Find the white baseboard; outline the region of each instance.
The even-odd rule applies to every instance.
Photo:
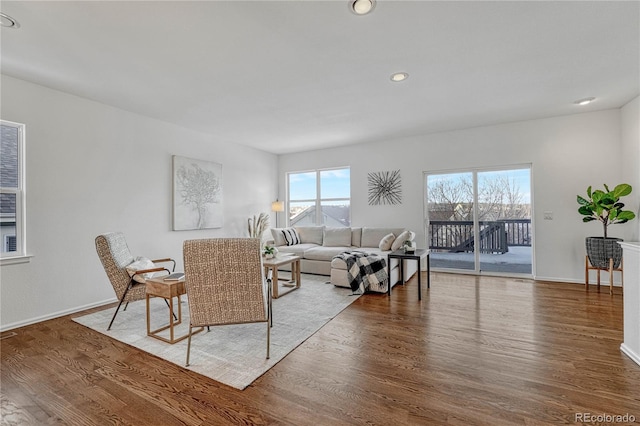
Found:
[[[567,278],[547,277],[537,276],[533,278],[538,281],[544,281],[566,283],[572,283],[579,284],[584,286],[584,279],[571,279]],[[601,279],[601,286],[609,287],[608,277],[605,279]],[[597,285],[595,278],[592,277],[590,280],[590,285],[595,286]],[[614,287],[621,287],[621,283],[614,281]]]
[[[82,306],[73,308],[66,310],[53,313],[42,316],[29,319],[9,324],[4,324],[0,326],[0,332],[2,332],[29,325],[48,320],[71,314],[89,309],[106,305],[118,301],[115,297],[108,300],[97,302]]]
[[[620,347],[620,350],[626,355],[633,360],[636,364],[640,365],[640,354],[638,354],[631,350],[628,346],[623,343],[622,343]]]

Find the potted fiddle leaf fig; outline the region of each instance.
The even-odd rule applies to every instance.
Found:
[[[263,253],[266,259],[270,259],[274,257],[277,253],[277,251],[276,247],[268,245],[265,245],[264,250],[263,248]]]
[[[609,259],[614,259],[614,269],[619,268],[622,257],[622,249],[618,243],[622,239],[608,237],[608,225],[625,223],[635,218],[635,214],[629,210],[623,210],[625,205],[620,201],[621,197],[629,195],[632,191],[632,187],[627,184],[619,184],[612,190],[604,183],[604,191],[599,189],[592,191],[591,185],[587,189],[587,198],[577,195],[577,201],[580,206],[578,211],[583,217],[583,222],[600,221],[603,226],[603,237],[587,237],[585,241],[587,253],[590,263],[596,268],[609,269]]]

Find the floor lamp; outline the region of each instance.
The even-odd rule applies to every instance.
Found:
[[[284,212],[284,202],[282,202],[277,200],[273,202],[272,201],[271,210],[276,213],[275,214],[276,220],[276,229],[278,226],[278,212]]]

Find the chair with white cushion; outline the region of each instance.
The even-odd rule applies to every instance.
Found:
[[[107,330],[110,329],[122,304],[125,303],[125,311],[129,302],[144,299],[145,295],[145,280],[157,273],[171,273],[175,268],[175,261],[170,258],[152,260],[140,257],[134,259],[127,245],[124,235],[120,232],[113,232],[100,235],[95,238],[96,250],[119,301],[118,305]],[[156,266],[156,263],[164,263],[172,261],[173,265],[171,271],[164,267]]]

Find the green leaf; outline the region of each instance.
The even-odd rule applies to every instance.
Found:
[[[592,188],[590,185],[587,189],[587,194],[589,198],[592,198]]]
[[[591,216],[593,213],[593,209],[589,206],[581,206],[578,210],[579,213],[586,216]]]
[[[585,206],[590,205],[591,203],[590,201],[584,198],[579,195],[577,197],[577,201],[580,205]]]
[[[617,198],[628,195],[632,192],[632,188],[630,185],[626,184],[620,184],[615,187],[613,192],[615,197]]]
[[[601,202],[602,198],[606,195],[603,191],[599,190],[597,190],[592,193],[591,197],[594,203],[597,204]]]
[[[594,217],[585,217],[581,220],[583,220],[583,222],[588,222],[596,220]]]
[[[635,218],[635,214],[631,211],[622,211],[617,215],[618,220],[623,220],[627,221],[631,220]]]
[[[606,185],[608,184],[603,184],[604,188],[605,188],[606,192],[611,192],[608,186]]]

